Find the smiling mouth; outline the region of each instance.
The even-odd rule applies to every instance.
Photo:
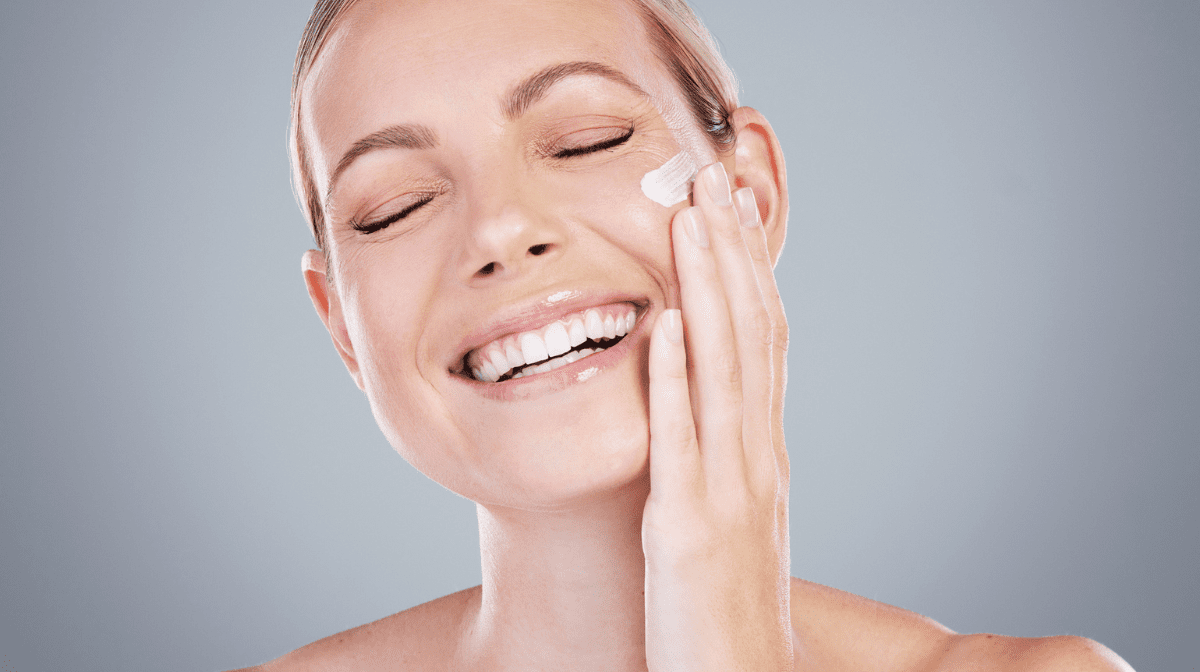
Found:
[[[632,330],[637,321],[638,309],[627,302],[588,309],[567,315],[534,330],[509,334],[470,351],[463,356],[460,373],[471,376],[477,381],[495,383],[543,373],[565,366],[616,345]]]

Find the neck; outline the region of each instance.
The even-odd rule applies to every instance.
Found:
[[[478,505],[483,580],[478,617],[469,634],[468,656],[480,669],[568,669],[645,670],[644,623],[644,559],[641,542],[641,520],[648,490],[648,476],[617,491],[564,511],[536,512]]]

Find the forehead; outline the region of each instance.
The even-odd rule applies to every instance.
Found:
[[[466,115],[502,117],[498,98],[518,79],[556,63],[591,61],[612,66],[660,101],[671,97],[671,86],[658,59],[654,57],[637,10],[623,0],[361,0],[339,20],[304,83],[301,121],[320,181],[332,157],[364,135],[391,124],[412,122],[444,127],[446,120]]]

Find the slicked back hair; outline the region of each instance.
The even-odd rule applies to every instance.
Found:
[[[652,48],[677,84],[697,123],[707,134],[717,152],[727,151],[735,138],[729,119],[739,102],[735,76],[724,60],[711,34],[684,0],[626,0],[632,4],[644,21]],[[291,93],[291,126],[289,132],[289,150],[293,171],[293,189],[318,247],[325,249],[325,219],[321,196],[316,187],[309,156],[300,127],[301,105],[301,90],[306,77],[338,19],[358,0],[318,0],[304,29],[294,66]]]

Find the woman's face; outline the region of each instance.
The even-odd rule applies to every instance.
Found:
[[[366,392],[380,426],[396,449],[425,474],[474,501],[528,508],[556,508],[636,481],[645,472],[648,444],[645,359],[650,327],[660,310],[678,305],[669,234],[669,220],[686,202],[665,208],[643,194],[641,179],[683,150],[701,165],[717,160],[659,60],[651,53],[639,17],[626,3],[589,0],[503,0],[375,2],[363,0],[342,18],[304,84],[301,126],[326,211],[326,266],[315,252],[307,262],[309,287],[354,378]],[[494,382],[474,376],[495,377],[485,365],[513,345],[527,359],[540,356],[529,334],[553,341],[546,328],[555,322],[570,334],[577,319],[585,329],[590,308],[599,316],[636,316],[631,332],[611,346],[549,371]]]

